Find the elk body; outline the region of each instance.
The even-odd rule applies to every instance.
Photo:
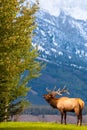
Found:
[[[84,107],[84,101],[82,99],[78,98],[74,98],[64,97],[57,98],[55,97],[58,93],[58,95],[62,95],[63,92],[67,92],[68,94],[68,92],[64,87],[61,91],[59,90],[55,91],[51,91],[47,94],[46,94],[43,96],[48,103],[54,108],[58,109],[60,111],[61,115],[61,125],[63,123],[63,119],[64,117],[64,122],[66,125],[66,113],[69,112],[75,112],[75,113],[77,116],[77,126],[78,124],[82,125],[82,111]]]

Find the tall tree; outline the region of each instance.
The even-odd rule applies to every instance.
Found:
[[[39,7],[35,4],[32,6],[28,4],[28,6],[25,6],[25,0],[0,0],[0,121],[7,121],[12,112],[15,113],[15,111],[21,108],[23,108],[24,102],[24,98],[29,90],[29,88],[27,88],[27,82],[28,82],[32,79],[37,77],[40,76],[40,72],[42,68],[42,63],[36,60],[39,54],[38,55],[38,50],[32,46],[32,37],[34,36],[33,31],[36,27],[35,18],[35,14],[38,8]],[[25,77],[24,75],[25,73]]]

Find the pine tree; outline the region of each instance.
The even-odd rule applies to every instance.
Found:
[[[36,27],[35,18],[35,14],[38,9],[38,7],[35,3],[33,6],[30,5],[29,4],[27,8],[24,3],[26,1],[24,0],[1,0],[0,3],[0,121],[7,121],[12,112],[15,113],[14,110],[15,106],[18,104],[19,108],[23,108],[24,104],[24,98],[29,90],[29,88],[27,88],[27,82],[28,82],[32,79],[37,77],[40,76],[40,72],[42,68],[42,63],[36,60],[39,55],[38,50],[32,46],[32,37],[34,36],[33,31]],[[27,75],[23,76],[25,72],[26,74]],[[14,107],[10,107],[13,106],[14,106]]]

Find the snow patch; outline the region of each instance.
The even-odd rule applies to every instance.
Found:
[[[80,54],[80,50],[76,50],[76,54]]]
[[[45,36],[47,35],[45,33],[42,29],[41,31],[42,35]]]
[[[87,43],[85,43],[84,46],[87,47]]]
[[[80,33],[83,37],[83,38],[87,39],[87,34],[84,30],[81,24],[75,21],[76,22],[72,21],[72,24],[75,25],[80,32]]]
[[[38,45],[38,50],[45,51],[45,50],[42,46]]]
[[[52,43],[56,46],[58,45],[56,42]]]
[[[86,58],[87,57],[87,53],[85,53]]]
[[[54,52],[56,52],[56,49],[52,48],[50,49]]]
[[[69,56],[67,57],[70,59],[73,57]]]
[[[84,67],[73,64],[71,64],[71,66],[79,69],[84,69]]]
[[[46,54],[49,55],[50,55],[50,52],[49,51],[45,51]]]
[[[63,54],[63,52],[59,51],[58,54],[62,56]]]

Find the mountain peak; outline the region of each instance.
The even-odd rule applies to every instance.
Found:
[[[78,60],[83,60],[83,61],[87,60],[87,47],[85,47],[85,45],[87,42],[86,38],[87,30],[86,31],[87,25],[86,27],[87,23],[86,23],[83,21],[79,21],[75,19],[68,15],[67,16],[63,10],[62,9],[59,16],[57,17],[51,15],[45,11],[45,12],[42,10],[40,10],[37,15],[37,20],[36,20],[38,24],[38,29],[37,27],[36,32],[37,34],[33,40],[35,43],[39,42],[39,49],[42,53],[41,52],[41,56],[47,59],[48,61],[51,57],[53,61],[53,57],[56,62],[58,62],[58,56],[59,58],[61,53],[62,58],[65,57],[67,57],[69,61],[73,58],[74,62],[78,57],[80,59]],[[84,29],[85,27],[85,31]],[[78,52],[80,53],[77,53]]]

